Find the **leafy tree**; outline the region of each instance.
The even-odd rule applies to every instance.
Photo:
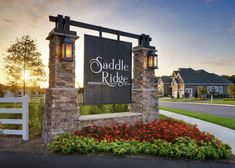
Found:
[[[229,75],[222,75],[222,77],[233,82],[235,85],[235,75],[227,76]]]
[[[25,35],[20,38],[21,39],[17,38],[16,40],[7,50],[8,55],[4,58],[5,64],[5,71],[7,75],[7,80],[9,85],[16,86],[16,85],[21,86],[25,84],[25,77],[27,71],[30,75],[28,76],[27,83],[31,83],[29,84],[37,86],[41,83],[39,82],[45,81],[45,73],[44,66],[42,62],[41,55],[37,48],[35,40],[30,37],[30,35]]]
[[[0,97],[3,97],[4,96],[3,89],[4,89],[3,85],[0,84]]]
[[[199,95],[201,98],[205,96],[207,92],[206,88],[204,87],[200,87],[198,90]]]
[[[231,94],[232,98],[235,98],[235,85],[229,85],[228,88],[228,92],[230,96]]]

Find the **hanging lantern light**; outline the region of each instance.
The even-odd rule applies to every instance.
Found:
[[[73,50],[74,44],[72,38],[68,37],[65,37],[63,42],[62,45],[62,52],[61,59],[64,61],[73,61],[74,59],[74,48]]]
[[[147,55],[147,62],[148,68],[153,69],[157,69],[158,67],[158,56],[155,52],[155,50],[150,50]]]

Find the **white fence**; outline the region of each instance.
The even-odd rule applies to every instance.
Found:
[[[0,108],[0,114],[4,113],[11,114],[22,114],[22,119],[0,119],[0,124],[17,124],[22,125],[22,130],[3,129],[0,129],[0,134],[13,135],[22,135],[22,139],[26,141],[29,140],[29,133],[28,118],[29,97],[27,96],[23,96],[23,97],[5,98],[0,98],[0,103],[22,103],[22,108]]]

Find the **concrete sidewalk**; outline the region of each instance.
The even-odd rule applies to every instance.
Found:
[[[208,132],[212,134],[217,138],[221,140],[225,143],[229,144],[232,148],[232,152],[235,156],[235,131],[231,129],[208,122],[204,121],[194,118],[178,114],[171,112],[170,112],[163,110],[159,110],[160,114],[162,114],[169,117],[187,122],[192,124],[196,124],[200,130]]]

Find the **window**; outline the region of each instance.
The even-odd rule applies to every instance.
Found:
[[[210,93],[214,91],[216,93],[223,93],[223,86],[208,86],[207,89],[207,93]]]
[[[185,88],[185,97],[190,96],[188,97],[192,97],[193,96],[193,92],[192,88]]]
[[[223,93],[223,86],[219,86],[219,93]]]

